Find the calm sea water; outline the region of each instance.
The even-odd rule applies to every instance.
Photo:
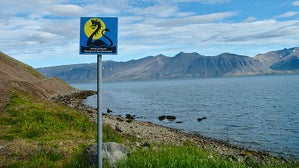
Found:
[[[227,78],[189,79],[143,81],[109,82],[103,82],[103,109],[108,108],[112,110],[114,115],[122,115],[131,114],[136,116],[140,120],[179,129],[186,132],[198,133],[202,135],[219,139],[250,149],[268,151],[276,156],[280,156],[299,159],[299,75],[279,75],[274,76],[237,77]],[[96,82],[92,83],[76,83],[71,85],[80,89],[91,89],[96,90]],[[157,120],[160,115],[173,115],[177,117],[174,122]],[[96,96],[90,96],[85,103],[96,108]],[[199,123],[196,118],[207,117]],[[178,121],[182,123],[175,123]]]

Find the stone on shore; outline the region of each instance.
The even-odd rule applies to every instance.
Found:
[[[129,148],[121,144],[114,142],[106,142],[108,143],[103,143],[102,150],[102,154],[103,160],[107,160],[110,164],[114,164],[121,160],[126,158],[130,151],[129,152]],[[85,167],[91,167],[95,166],[97,167],[98,162],[97,157],[98,159],[97,150],[97,144],[92,144],[86,148],[85,149],[83,152],[82,158],[84,166]]]
[[[115,129],[115,130],[119,132],[123,132],[122,127],[117,123],[116,122]]]
[[[200,122],[203,120],[207,119],[207,117],[200,117],[202,118],[198,118],[197,121]]]
[[[135,115],[128,114],[127,113],[125,118],[127,119],[134,120],[135,119]]]
[[[157,118],[161,121],[162,121],[166,119],[169,121],[173,121],[176,120],[176,116],[169,115],[165,116],[167,115],[162,115]]]

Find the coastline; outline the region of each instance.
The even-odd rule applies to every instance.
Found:
[[[130,146],[134,148],[137,147],[141,147],[145,144],[155,144],[178,145],[176,146],[184,145],[186,142],[210,152],[215,153],[223,157],[233,161],[244,162],[248,161],[253,162],[257,164],[266,164],[271,161],[275,160],[279,163],[284,163],[288,161],[283,158],[278,158],[271,155],[266,151],[254,151],[245,149],[214,138],[206,137],[202,135],[198,134],[186,133],[176,129],[154,124],[149,122],[146,122],[124,118],[118,116],[114,116],[106,113],[103,117],[103,124],[109,126],[122,134],[128,135],[138,140],[138,144],[131,144]]]
[[[217,154],[227,159],[242,162],[246,162],[246,160],[252,161],[258,164],[265,164],[270,162],[274,160],[278,163],[284,163],[289,161],[287,159],[275,157],[271,155],[266,151],[256,151],[248,150],[244,148],[234,145],[228,143],[223,141],[197,134],[187,133],[181,131],[177,129],[166,127],[161,125],[157,125],[149,122],[145,122],[104,113],[103,113],[102,117],[103,125],[108,126],[122,134],[129,136],[137,140],[138,143],[133,143],[128,142],[131,148],[142,147],[142,144],[156,144],[179,145],[184,145],[186,142]],[[96,122],[96,117],[97,113],[96,109],[87,106],[82,103],[84,99],[96,93],[95,91],[91,91],[81,90],[83,91],[78,91],[70,95],[63,96],[52,98],[52,100],[59,102],[77,110],[81,112],[87,116],[91,121]]]

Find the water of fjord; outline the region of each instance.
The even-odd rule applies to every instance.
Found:
[[[234,77],[214,78],[192,79],[151,80],[143,81],[131,81],[103,82],[103,103],[102,108],[105,112],[106,107],[112,110],[112,114],[125,116],[127,114],[135,115],[138,120],[147,121],[157,124],[182,130],[182,131],[196,133],[206,136],[226,141],[232,144],[255,150],[268,151],[274,155],[294,159],[299,159],[299,75],[275,75],[271,76]],[[72,83],[73,86],[80,89],[89,89],[96,90],[96,82],[86,82],[84,83]],[[88,105],[96,107],[96,96],[91,96],[84,102]],[[164,115],[174,116],[177,118],[173,121],[161,120],[157,118]],[[199,122],[197,118],[206,118]]]

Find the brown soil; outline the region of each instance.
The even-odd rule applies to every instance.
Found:
[[[25,91],[41,98],[49,98],[54,96],[63,95],[69,94],[75,90],[61,81],[57,79],[52,78],[50,79],[46,78],[40,74],[33,68],[14,59],[0,52],[0,110],[8,103],[11,92],[15,90]]]

